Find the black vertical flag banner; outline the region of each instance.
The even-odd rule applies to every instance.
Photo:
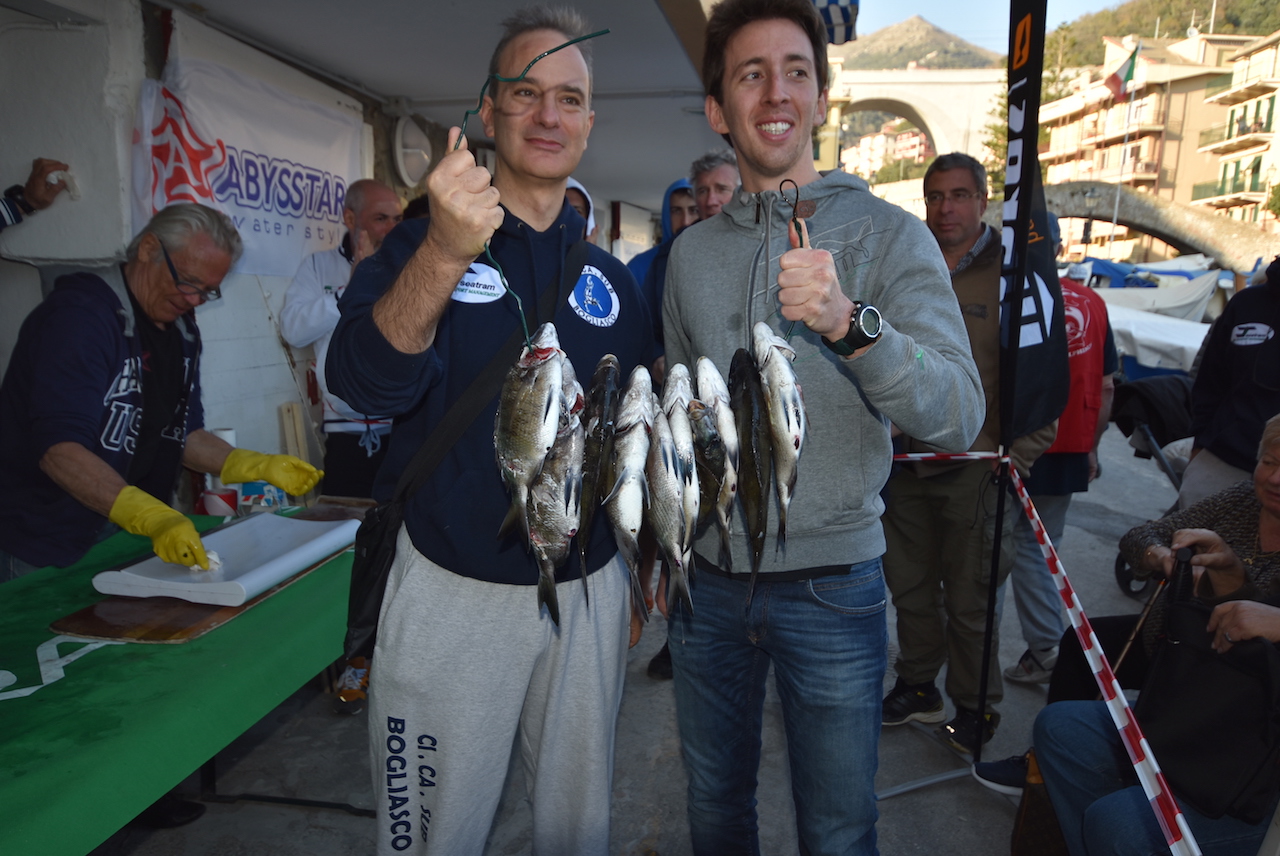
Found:
[[[1056,420],[1068,401],[1069,383],[1063,301],[1056,269],[1056,246],[1051,246],[1038,158],[1039,111],[1047,0],[1011,0],[1008,70],[1008,149],[1002,222],[1001,348],[1001,443],[1007,448],[1014,440]]]
[[[1050,248],[1038,160],[1038,120],[1047,0],[1011,0],[1010,41],[1008,73],[1008,146],[1002,228],[1000,388],[1000,444],[1007,454],[1014,440],[1055,421],[1067,403],[1069,384],[1063,302],[1054,260],[1057,248]],[[1003,526],[1009,490],[998,490],[978,705],[980,715],[984,720],[994,644],[994,621]],[[1000,485],[1008,485],[1008,463],[1000,463]],[[982,741],[973,747],[973,762],[981,761]]]

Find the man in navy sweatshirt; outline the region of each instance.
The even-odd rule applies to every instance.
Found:
[[[538,604],[538,565],[521,540],[497,537],[510,502],[494,458],[496,393],[421,488],[409,498],[383,600],[370,685],[370,743],[379,811],[378,853],[477,853],[483,851],[517,735],[532,805],[534,853],[607,854],[614,736],[628,637],[628,576],[601,513],[589,533],[586,568],[574,553],[557,573],[558,627]],[[359,410],[397,415],[388,456],[375,485],[374,497],[385,501],[416,451],[521,321],[485,248],[486,243],[534,328],[540,293],[559,287],[568,250],[583,237],[585,223],[565,200],[566,180],[582,157],[594,117],[591,107],[590,42],[582,42],[541,58],[518,83],[494,79],[478,115],[497,149],[493,180],[450,131],[449,153],[428,177],[431,218],[404,222],[388,236],[379,252],[358,267],[339,306],[342,314],[327,357],[331,389]],[[588,379],[604,353],[617,355],[624,375],[649,358],[653,327],[638,288],[622,262],[591,245],[575,286],[551,317],[579,379]],[[491,60],[490,74],[515,79],[536,58],[589,31],[573,10],[530,9],[511,16]],[[581,574],[588,574],[589,604],[582,591]]]

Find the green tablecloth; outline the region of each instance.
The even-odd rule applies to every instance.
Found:
[[[121,532],[98,545],[82,561],[67,569],[46,568],[0,586],[0,817],[0,855],[83,856],[200,766],[341,655],[352,553],[345,553],[205,636],[183,644],[106,644],[62,666],[63,678],[44,682],[57,671],[39,662],[41,646],[49,660],[52,622],[104,597],[90,585],[93,574],[150,552],[150,540]],[[78,640],[58,644],[56,655],[65,658],[93,642]],[[220,522],[221,518],[194,518],[201,532]],[[34,686],[40,689],[22,697],[19,691]]]

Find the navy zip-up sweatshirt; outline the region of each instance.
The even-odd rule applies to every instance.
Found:
[[[387,236],[379,252],[358,266],[339,304],[342,317],[331,340],[326,369],[331,389],[358,410],[396,415],[388,455],[375,483],[374,498],[389,500],[400,476],[424,440],[519,323],[515,300],[505,294],[495,271],[482,254],[457,287],[440,323],[432,347],[418,356],[401,353],[388,343],[372,320],[372,308],[419,246],[429,225],[425,219],[403,222]],[[454,573],[490,582],[531,585],[538,581],[537,563],[519,536],[499,542],[497,532],[511,502],[494,459],[493,430],[498,398],[496,393],[423,487],[407,503],[405,525],[419,553]],[[615,353],[625,376],[652,352],[652,322],[632,275],[621,262],[596,246],[590,246],[587,262],[570,297],[553,315],[562,348],[569,356],[581,383],[586,384],[603,354]],[[564,257],[586,224],[566,203],[554,225],[540,234],[509,212],[490,242],[491,252],[522,301],[531,332],[542,319],[535,319],[539,295],[547,288],[558,289]],[[589,537],[588,572],[596,571],[617,551],[603,514],[597,514]],[[558,582],[580,576],[576,550],[557,574]]]
[[[79,503],[40,470],[39,461],[51,446],[67,441],[79,443],[127,478],[142,417],[142,348],[135,325],[148,322],[135,316],[118,267],[60,276],[52,293],[24,320],[0,394],[0,548],[34,565],[64,567],[78,560],[96,541],[108,519]],[[168,438],[182,444],[187,434],[204,426],[198,378],[200,339],[193,312],[178,318],[188,393],[184,435]],[[171,500],[179,459],[166,460],[146,489],[166,504]],[[172,444],[162,446],[168,456],[180,458],[180,450]]]

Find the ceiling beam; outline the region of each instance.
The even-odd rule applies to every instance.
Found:
[[[705,32],[711,8],[717,0],[657,0],[657,4],[664,15],[681,45],[695,72],[700,78],[702,65]]]
[[[4,7],[30,15],[60,26],[85,26],[103,23],[99,20],[46,0],[0,0],[0,7]]]

